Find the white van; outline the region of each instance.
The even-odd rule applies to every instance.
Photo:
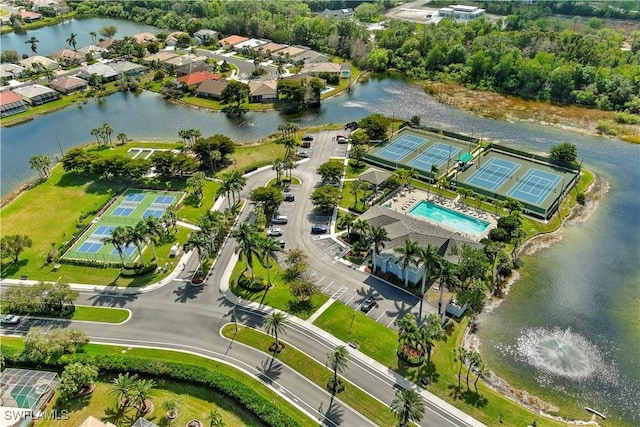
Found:
[[[288,219],[287,216],[283,215],[276,215],[278,216],[274,216],[271,221],[272,224],[286,224],[288,223]]]

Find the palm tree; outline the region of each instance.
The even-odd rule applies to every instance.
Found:
[[[433,175],[433,182],[436,182],[437,180],[437,175],[439,171],[439,167],[437,165],[433,164],[431,166],[431,172]],[[429,193],[429,186],[427,186],[428,191]]]
[[[114,130],[109,123],[104,123],[102,127],[102,131],[104,138],[105,145],[110,146],[112,142],[111,139],[111,134],[112,134]]]
[[[359,218],[354,221],[354,222],[352,226],[352,232],[359,235],[359,236],[363,237],[367,235],[370,228],[370,226],[367,221]]]
[[[282,159],[275,159],[273,163],[272,168],[276,173],[276,181],[279,185],[281,182],[282,174],[284,167],[284,163]]]
[[[210,422],[210,427],[224,427],[227,425],[226,424],[223,419],[222,415],[218,410],[214,409],[212,410],[211,410],[208,417],[207,418]]]
[[[441,314],[444,320],[445,311],[442,306],[443,304],[443,295],[445,286],[448,288],[458,282],[457,274],[455,265],[444,260],[441,263],[439,270],[440,290],[438,314]]]
[[[476,394],[478,394],[478,390],[477,385],[479,379],[482,378],[488,378],[491,374],[491,372],[485,364],[483,360],[480,358],[478,362],[475,366],[475,370],[474,371],[476,375],[476,378],[474,382],[474,387],[476,391]]]
[[[126,134],[124,133],[119,133],[117,136],[117,140],[118,140],[120,144],[124,145],[127,142],[128,138]]]
[[[229,210],[231,207],[231,194],[233,191],[233,182],[234,178],[232,172],[227,172],[220,175],[221,182],[220,183],[220,187],[217,194],[224,194],[228,201]],[[235,199],[234,202],[235,205]]]
[[[198,253],[200,268],[201,272],[204,273],[203,268],[203,260],[209,259],[208,258],[211,247],[210,243],[205,234],[201,231],[196,231],[190,235],[187,241],[184,245],[185,250],[190,250],[195,249]]]
[[[285,159],[291,157],[294,149],[297,145],[297,141],[292,137],[288,136],[283,139],[282,142],[285,148]]]
[[[169,205],[165,210],[161,218],[167,229],[173,228],[173,231],[176,232],[177,230],[177,209],[175,205]]]
[[[154,260],[157,259],[155,248],[156,238],[161,238],[164,234],[164,230],[162,225],[158,219],[152,216],[149,216],[143,220],[145,229],[146,238],[151,245]]]
[[[351,193],[353,194],[354,198],[354,209],[357,208],[358,200],[358,194],[361,190],[366,189],[366,184],[362,181],[358,179],[351,181]]]
[[[438,249],[430,244],[428,244],[427,247],[419,248],[417,255],[417,259],[424,265],[424,271],[422,281],[421,294],[424,295],[426,288],[426,280],[434,275],[437,270],[440,263],[441,258],[438,253]]]
[[[172,420],[176,418],[178,414],[179,408],[179,402],[176,400],[165,400],[162,404],[163,409],[166,411],[166,417],[170,420]]]
[[[290,182],[292,178],[292,174],[291,174],[293,169],[296,168],[296,164],[292,157],[286,157],[283,161],[283,167],[285,171],[288,171],[288,178]]]
[[[277,253],[283,251],[278,241],[271,237],[259,236],[256,243],[257,249],[259,256],[261,264],[267,269],[267,277],[268,285],[271,286],[270,275],[270,270],[273,266],[273,264],[277,259],[276,257]]]
[[[133,243],[138,251],[142,266],[146,265],[145,264],[141,244],[145,243],[148,235],[144,221],[141,221],[135,225],[137,226],[126,228],[127,236],[127,244]]]
[[[420,395],[415,391],[408,388],[397,393],[391,404],[391,409],[395,414],[398,421],[398,426],[403,427],[408,427],[410,422],[418,422],[423,418],[425,410],[425,405]]]
[[[390,240],[388,236],[387,230],[382,227],[372,227],[368,237],[372,249],[373,259],[373,265],[374,273],[377,266],[377,256],[380,255],[381,250],[385,248],[385,242]]]
[[[349,212],[350,213],[342,214],[341,215],[338,221],[338,226],[343,229],[346,228],[347,232],[347,234],[351,234],[351,229],[354,223],[358,216],[354,214]]]
[[[240,256],[241,259],[245,258],[247,266],[251,271],[251,278],[254,279],[253,262],[253,256],[257,254],[257,242],[255,228],[249,223],[241,223],[232,235],[236,240],[237,244],[236,251]]]
[[[495,215],[498,215],[498,211],[502,209],[503,207],[503,202],[497,199],[493,200],[493,202],[495,209]]]
[[[466,380],[467,390],[469,390],[469,376],[472,371],[478,364],[482,362],[482,358],[479,352],[468,350],[466,361],[468,365],[467,370]]]
[[[236,200],[235,196],[237,192],[238,200],[239,202],[240,198],[240,193],[247,183],[247,178],[243,174],[241,170],[236,169],[231,172],[231,190],[234,196],[234,205]]]
[[[428,316],[425,324],[420,329],[420,341],[422,347],[427,354],[427,364],[429,364],[432,351],[436,341],[441,340],[445,337],[445,332],[441,323],[440,316],[434,313]]]
[[[24,42],[26,43],[24,44],[30,44],[30,48],[34,56],[35,55],[37,54],[37,43],[39,43],[39,40],[34,36],[33,36]]]
[[[510,198],[506,198],[503,203],[503,207],[507,209],[509,214],[511,214],[515,212],[521,213],[523,211],[523,207],[521,203],[518,201],[514,199]]]
[[[327,358],[327,364],[328,368],[332,370],[334,374],[332,382],[330,382],[330,391],[334,394],[338,391],[339,387],[339,381],[338,374],[344,372],[348,368],[350,357],[348,350],[345,346],[341,345],[335,348],[332,352],[328,353]]]
[[[459,363],[458,378],[458,388],[462,387],[461,386],[461,373],[463,365],[465,364],[469,353],[465,348],[461,346],[453,350],[455,361],[456,359]]]
[[[394,251],[402,255],[398,259],[398,263],[402,264],[403,269],[404,281],[404,287],[408,289],[408,269],[411,264],[414,263],[420,249],[416,242],[406,239],[404,247],[399,247],[394,249]]]
[[[119,373],[117,377],[113,379],[110,386],[111,388],[111,393],[115,395],[117,400],[118,404],[124,407],[128,406],[132,391],[134,385],[137,379],[137,374],[131,375],[128,372],[124,374]]]
[[[286,69],[282,63],[279,63],[277,69],[277,78],[280,79],[285,73],[286,75]]]
[[[72,32],[67,40],[66,38],[66,43],[71,47],[72,47],[75,52],[76,50],[77,42],[76,40],[77,34],[73,33]]]
[[[210,158],[212,173],[218,166],[218,162],[222,161],[222,156],[219,150],[212,150],[209,154],[209,160]]]
[[[89,33],[91,37],[92,43],[93,44],[95,45],[97,42],[97,32],[93,31],[90,31]]]
[[[156,386],[154,381],[150,379],[139,379],[133,384],[132,391],[132,396],[133,402],[137,410],[141,413],[145,413],[147,409],[146,401],[150,398],[152,389]]]
[[[119,226],[113,230],[111,236],[106,237],[100,240],[104,245],[111,244],[115,247],[120,257],[123,269],[125,267],[124,252],[124,247],[126,246],[128,237],[127,234],[127,230]]]
[[[275,311],[265,318],[264,325],[265,329],[268,334],[272,334],[275,340],[274,347],[274,353],[278,351],[279,347],[278,334],[285,332],[288,323],[287,316],[285,313],[279,311]]]
[[[45,179],[49,177],[50,173],[49,169],[52,162],[48,156],[44,155],[38,155],[30,158],[29,162],[31,166],[31,169],[36,169],[42,179]]]
[[[398,340],[403,344],[413,348],[417,348],[419,340],[419,330],[416,321],[415,317],[412,313],[407,313],[400,319],[396,321],[396,325],[398,328]]]

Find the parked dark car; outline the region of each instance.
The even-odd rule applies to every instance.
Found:
[[[295,195],[293,194],[285,194],[284,197],[284,201],[288,202],[292,202],[295,201]]]
[[[303,141],[301,145],[304,148],[310,148],[311,146],[311,142],[309,141]]]
[[[313,225],[311,228],[311,233],[314,234],[323,234],[327,233],[328,229],[326,226],[322,225]]]
[[[361,306],[361,311],[366,313],[370,311],[372,309],[377,306],[377,302],[373,297],[369,297],[364,300],[364,301]]]
[[[309,135],[305,135],[302,137],[302,141],[307,141],[309,142],[314,140],[313,136]]]

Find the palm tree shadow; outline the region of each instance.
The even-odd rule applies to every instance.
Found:
[[[134,408],[130,407],[124,407],[118,406],[117,408],[109,407],[105,409],[105,416],[100,419],[104,422],[109,422],[116,425],[132,425],[136,421],[138,413]]]
[[[450,394],[454,399],[458,400],[462,400],[466,403],[473,406],[478,407],[482,407],[486,406],[488,402],[487,398],[473,391],[469,390],[463,390],[463,388],[453,384],[448,386],[449,390],[451,390]]]
[[[175,289],[173,292],[176,296],[175,302],[185,303],[192,299],[194,299],[204,290],[204,285],[197,286],[193,286],[190,284],[185,282],[183,285]]]
[[[344,411],[341,407],[334,403],[334,396],[331,396],[329,407],[325,413],[324,412],[324,417],[329,420],[335,425],[342,425],[342,421],[344,417]]]
[[[268,384],[275,383],[282,373],[283,367],[280,362],[275,362],[273,357],[269,357],[261,362],[261,371],[258,375],[258,378]]]

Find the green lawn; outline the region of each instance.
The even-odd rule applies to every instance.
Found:
[[[342,190],[342,194],[339,206],[343,208],[349,209],[353,209],[364,212],[368,206],[360,200],[363,198],[365,198],[374,193],[374,189],[370,189],[362,190],[358,191],[358,198],[357,207],[355,204],[355,199],[354,195],[352,191],[352,181],[345,181]]]
[[[360,351],[418,384],[421,377],[430,376],[434,380],[427,390],[488,425],[496,425],[501,413],[503,417],[503,425],[522,426],[531,424],[533,420],[537,420],[539,426],[557,426],[566,424],[542,417],[508,399],[486,386],[480,380],[478,384],[479,396],[475,393],[472,383],[476,378],[471,374],[471,390],[467,391],[465,381],[466,372],[463,368],[462,389],[457,389],[457,365],[453,358],[453,349],[460,345],[463,333],[469,322],[465,318],[460,324],[447,328],[447,338],[445,342],[438,342],[432,354],[432,365],[427,368],[426,364],[419,368],[410,368],[398,365],[398,359],[395,353],[398,344],[397,333],[359,312],[337,301],[313,323],[345,342],[354,341],[360,345]]]
[[[197,198],[187,196],[184,200],[178,212],[178,216],[180,220],[194,224],[197,224],[199,220],[206,212],[212,208],[215,202],[220,185],[220,182],[207,180],[204,189],[204,198],[198,203]]]
[[[294,419],[301,426],[311,426],[318,425],[265,385],[241,371],[222,363],[196,355],[165,350],[161,350],[92,344],[83,347],[83,352],[90,354],[103,354],[117,356],[128,355],[139,358],[169,362],[174,362],[178,360],[182,363],[202,367],[222,374],[248,385],[255,392],[268,401],[274,401],[278,408]],[[180,420],[187,420],[183,422],[174,423],[175,426],[184,426],[191,417],[200,417],[205,425],[209,425],[206,416],[210,410],[217,408],[223,413],[224,421],[231,425],[247,425],[262,426],[259,422],[243,408],[239,407],[227,398],[218,395],[212,391],[204,388],[181,383],[176,383],[162,380],[159,385],[160,389],[152,394],[152,399],[156,406],[156,412],[151,413],[154,418],[145,417],[163,426],[169,426],[155,417],[161,417],[165,414],[161,407],[163,400],[175,397],[167,393],[175,393],[177,400],[182,401]],[[77,410],[87,411],[82,414],[92,414],[97,417],[118,415],[108,409],[113,407],[113,397],[98,393],[95,405],[90,409],[83,409],[88,405],[82,405]],[[2,346],[7,346],[20,350],[24,347],[23,338],[11,337],[2,337]],[[117,425],[130,425],[128,416],[134,413],[127,412],[121,422],[116,422]],[[83,420],[86,415],[80,414],[77,419]],[[70,423],[64,425],[79,425],[79,422]],[[52,426],[57,423],[52,422],[43,426]],[[88,400],[92,402],[93,394]],[[102,379],[109,380],[109,376]],[[203,410],[205,415],[201,415]]]
[[[346,389],[336,396],[344,402],[378,425],[383,426],[395,425],[395,418],[389,408],[385,405],[349,382],[345,381]],[[286,348],[274,357],[294,369],[320,387],[326,389],[327,381],[333,376],[333,372],[324,365],[307,356],[290,345],[286,345]],[[223,333],[226,337],[246,344],[263,351],[268,352],[268,346],[275,341],[271,336],[249,328],[239,327],[236,334],[234,325],[230,324],[223,327]]]
[[[244,145],[239,145],[235,147],[235,152],[232,158],[232,163],[220,172],[226,172],[233,169],[239,169],[244,171],[254,169],[272,164],[274,160],[283,158],[285,153],[284,145],[273,141],[269,141],[258,144]]]
[[[346,178],[349,179],[357,178],[360,174],[367,170],[370,166],[365,163],[362,163],[361,167],[356,167],[352,164],[351,160],[347,166]]]
[[[265,291],[261,291],[257,292],[248,290],[237,285],[238,279],[246,267],[246,263],[241,260],[235,266],[230,281],[230,288],[234,294],[240,296],[244,299],[256,302],[285,311],[302,319],[306,319],[328,300],[328,296],[319,292],[315,294],[307,301],[302,302],[292,295],[289,289],[280,276],[281,276],[283,269],[278,266],[273,267],[270,274],[273,286]],[[267,278],[266,269],[261,266],[259,262],[255,259],[254,264],[254,276],[263,278],[266,282]]]
[[[76,305],[75,311],[71,320],[86,321],[91,321],[109,323],[121,323],[129,319],[130,313],[128,310],[124,309],[105,307],[100,307],[80,305]]]

